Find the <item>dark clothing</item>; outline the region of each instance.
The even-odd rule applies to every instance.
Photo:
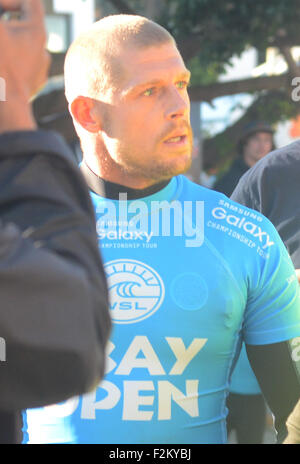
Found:
[[[267,403],[275,417],[275,428],[277,432],[277,442],[282,443],[287,439],[291,443],[295,443],[300,444],[300,376],[291,355],[291,350],[290,341],[277,343],[264,345],[246,345],[247,354],[252,368],[259,382],[263,395],[260,402],[261,408],[258,414],[259,401],[256,401],[256,431],[250,429],[253,424],[249,418],[248,422],[245,412],[248,403],[248,410],[247,414],[252,414],[250,411],[250,404],[239,398],[244,407],[240,408],[235,407],[232,414],[230,410],[231,406],[231,394],[229,395],[227,405],[229,409],[229,429],[235,428],[239,437],[244,437],[247,429],[248,440],[255,435],[256,443],[260,443],[263,438],[263,428],[266,422],[266,407],[262,406],[264,397]],[[287,431],[286,425],[286,421],[289,416],[289,431]],[[255,395],[245,395],[249,399]],[[243,397],[244,395],[235,395],[235,397]],[[294,411],[293,416],[289,415]]]
[[[5,342],[5,359],[0,358],[0,442],[15,442],[20,410],[58,402],[93,389],[104,374],[104,351],[111,325],[108,310],[108,299],[105,276],[98,250],[94,213],[87,188],[69,150],[61,137],[47,131],[27,131],[2,134],[0,138],[0,287],[1,294],[0,336]]]
[[[262,444],[264,435],[266,420],[266,408],[263,396],[259,394],[255,395],[243,395],[232,393],[230,393],[227,399],[228,414],[227,419],[227,425],[228,435],[233,430],[235,430],[238,444]]]
[[[300,203],[299,199],[300,189],[300,142],[299,140],[288,145],[269,154],[261,160],[242,177],[231,197],[235,201],[260,212],[268,218],[276,228],[284,243],[294,264],[295,268],[300,268]],[[289,437],[287,442],[298,440],[300,443],[300,400],[289,420]],[[300,387],[298,387],[299,395],[300,397]],[[295,366],[293,371],[297,372]],[[276,356],[273,357],[277,360]]]
[[[235,201],[260,212],[265,216],[273,223],[287,248],[295,267],[300,269],[300,203],[299,199],[300,189],[300,140],[289,145],[270,153],[253,166],[243,177],[236,188],[231,197]]]
[[[126,193],[127,197],[127,200],[139,199],[153,194],[163,189],[170,181],[170,179],[154,184],[144,189],[136,189],[125,186],[108,181],[96,175],[87,165],[84,160],[80,167],[81,172],[90,190],[105,198],[115,199],[119,200],[121,194]]]
[[[22,428],[23,424],[21,411],[6,411],[2,410],[0,413],[0,444],[21,444],[22,440]]]
[[[229,197],[232,193],[242,175],[250,168],[244,161],[242,157],[238,157],[232,164],[228,171],[214,184],[213,189],[222,193]]]

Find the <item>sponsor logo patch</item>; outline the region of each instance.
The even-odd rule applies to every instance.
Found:
[[[110,311],[112,319],[114,323],[125,324],[136,323],[149,317],[155,313],[161,305],[164,299],[165,291],[163,281],[157,272],[149,266],[139,261],[127,259],[120,259],[106,263],[104,266],[108,283],[110,303]]]

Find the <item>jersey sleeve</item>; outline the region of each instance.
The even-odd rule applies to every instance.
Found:
[[[259,248],[257,254],[259,257],[252,272],[248,276],[248,297],[244,320],[243,329],[244,340],[247,344],[260,345],[280,342],[300,335],[300,309],[299,286],[294,267],[285,247],[276,230],[269,220],[263,217],[261,232],[267,235],[267,241],[268,245],[267,249]]]

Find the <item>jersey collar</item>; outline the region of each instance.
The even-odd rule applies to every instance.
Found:
[[[162,190],[170,183],[171,179],[166,180],[153,185],[145,189],[135,189],[122,185],[114,183],[108,181],[103,179],[95,174],[87,165],[83,160],[79,168],[90,190],[102,197],[115,200],[118,200],[120,193],[127,193],[127,200],[132,200],[147,197],[156,193]]]

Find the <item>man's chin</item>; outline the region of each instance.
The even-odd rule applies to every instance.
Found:
[[[186,173],[191,167],[192,165],[192,158],[191,156],[187,156],[185,160],[181,160],[181,162],[176,166],[174,166],[174,172],[173,176],[174,176]]]
[[[163,181],[169,179],[178,175],[186,173],[190,168],[192,164],[192,158],[190,154],[186,154],[185,156],[182,156],[175,161],[174,159],[172,163],[156,163],[154,160],[152,164],[146,167],[145,165],[141,166],[131,166],[130,169],[128,167],[124,169],[124,172],[133,176],[136,178],[138,177],[151,180],[152,183]]]
[[[160,179],[161,180],[169,179],[178,175],[186,173],[190,168],[192,163],[190,162],[192,161],[185,161],[187,162],[176,163],[176,165],[169,166],[165,166],[157,167],[157,169],[155,169],[155,177]],[[150,172],[149,170],[149,173],[151,176]]]

